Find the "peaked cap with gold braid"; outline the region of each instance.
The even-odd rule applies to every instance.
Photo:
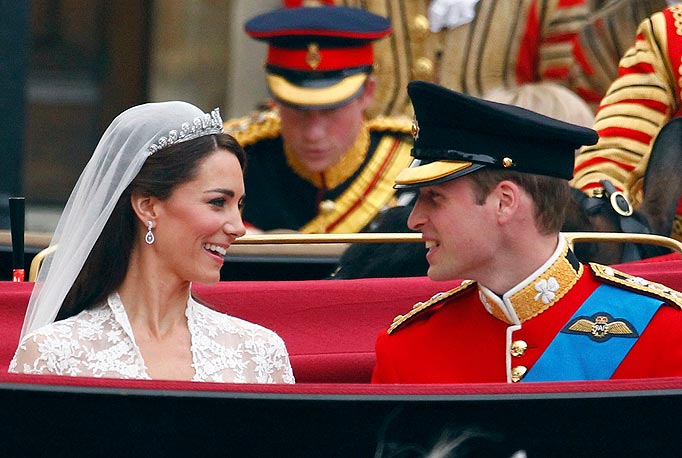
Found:
[[[350,102],[362,93],[366,79],[371,72],[374,61],[372,41],[382,38],[391,33],[390,21],[384,17],[357,8],[327,6],[323,7],[305,7],[280,9],[254,17],[245,24],[246,33],[255,39],[267,42],[269,46],[265,68],[267,85],[272,97],[279,102],[301,109],[328,109],[338,107]]]

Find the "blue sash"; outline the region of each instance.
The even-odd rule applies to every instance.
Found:
[[[637,338],[615,336],[598,341],[592,338],[589,333],[567,333],[565,329],[558,333],[540,357],[523,378],[523,382],[543,381],[604,380],[610,378],[637,341]],[[574,314],[568,323],[572,323],[582,317],[587,319],[602,314],[627,323],[633,329],[635,337],[641,335],[662,303],[661,299],[656,299],[633,292],[608,285],[602,285],[596,289]]]

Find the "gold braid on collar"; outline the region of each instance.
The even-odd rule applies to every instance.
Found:
[[[319,189],[323,188],[323,174],[324,176],[324,185],[328,189],[332,189],[338,186],[352,176],[360,167],[364,161],[367,155],[370,143],[370,138],[369,129],[364,121],[353,144],[342,156],[340,160],[329,169],[321,173],[309,171],[292,150],[285,143],[284,150],[288,164],[295,173],[302,178],[311,183]]]

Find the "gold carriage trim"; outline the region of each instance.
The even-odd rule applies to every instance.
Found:
[[[425,302],[417,302],[409,312],[403,315],[399,315],[394,318],[393,322],[386,332],[391,335],[396,329],[405,324],[411,320],[420,313],[435,305],[440,303],[449,298],[451,298],[477,285],[476,282],[469,280],[465,280],[457,287],[446,292],[438,293]]]
[[[664,302],[677,308],[682,310],[682,293],[679,292],[659,283],[649,281],[640,277],[633,276],[604,265],[593,263],[589,263],[590,267],[594,275],[599,279],[604,281],[605,283],[619,285],[627,289],[638,292],[648,296],[660,299]]]

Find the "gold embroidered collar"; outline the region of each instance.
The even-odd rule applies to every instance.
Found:
[[[479,295],[487,311],[498,319],[510,324],[518,325],[546,311],[561,299],[576,283],[583,272],[583,265],[579,263],[572,252],[568,249],[568,245],[563,237],[560,237],[557,249],[545,264],[523,281],[506,293],[501,298],[484,286],[479,284]]]
[[[288,164],[295,173],[302,178],[311,183],[319,189],[326,187],[326,189],[331,189],[335,188],[348,179],[358,170],[364,161],[367,155],[370,143],[370,135],[369,130],[364,121],[357,136],[352,146],[341,156],[339,161],[330,168],[322,172],[313,172],[307,169],[292,150],[285,143],[284,150],[286,158]]]

